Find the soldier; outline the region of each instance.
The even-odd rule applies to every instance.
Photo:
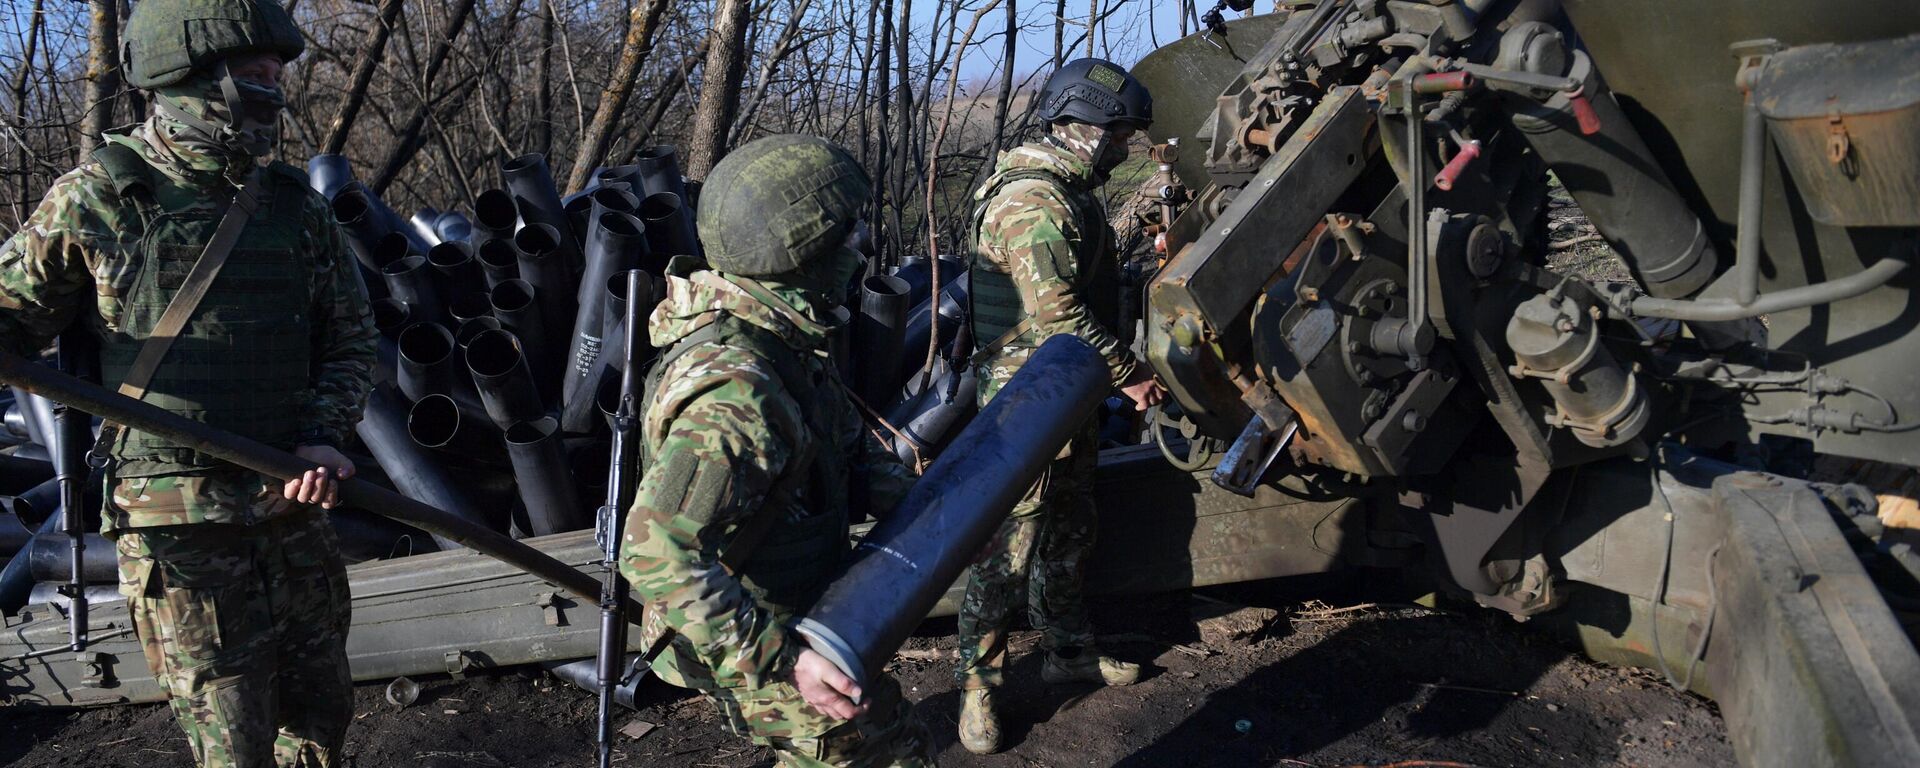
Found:
[[[325,512],[354,465],[337,450],[361,416],[375,358],[375,334],[363,285],[326,201],[309,189],[303,172],[281,163],[258,164],[276,143],[281,68],[305,47],[292,18],[273,0],[143,0],[125,29],[130,83],[149,92],[153,115],[140,125],[107,134],[89,159],[58,179],[19,232],[0,248],[0,345],[30,355],[70,328],[98,339],[103,380],[158,407],[298,454],[316,468],[284,485],[147,433],[108,425],[95,451],[106,460],[103,532],[117,543],[121,584],[150,669],[170,693],[171,707],[201,766],[337,766],[351,712],[351,682],[344,647],[350,608],[344,566]]]
[[[827,356],[831,314],[863,261],[853,247],[870,189],[863,170],[844,150],[817,138],[789,135],[759,139],[729,154],[707,177],[697,224],[712,271],[690,271],[682,258],[668,268],[666,298],[650,317],[651,341],[666,351],[649,376],[642,427],[645,468],[623,536],[621,571],[647,609],[642,635],[649,643],[670,629],[679,634],[653,668],[667,682],[704,691],[715,700],[732,730],[777,751],[782,766],[931,766],[931,744],[893,679],[882,676],[863,690],[790,631],[795,612],[813,603],[847,551],[851,509],[892,510],[915,478],[864,426]],[[761,542],[743,559],[728,547]]]
[[[1151,98],[1143,85],[1118,65],[1088,57],[1068,63],[1051,76],[1040,93],[1037,111],[1048,127],[1042,139],[1001,154],[994,173],[977,192],[971,277],[973,337],[983,343],[974,357],[983,405],[1009,380],[1040,342],[1055,334],[1070,334],[1089,342],[1106,357],[1115,386],[1141,410],[1159,402],[1166,392],[1115,334],[1118,293],[1113,233],[1096,190],[1127,156],[1129,139],[1151,122]],[[1081,594],[1084,561],[1093,544],[1096,518],[1090,492],[1097,455],[1098,420],[1090,420],[1015,508],[972,568],[958,620],[960,653],[955,682],[962,690],[959,730],[962,746],[981,755],[1001,749],[1001,733],[992,691],[1002,682],[1007,624],[1025,588],[1030,620],[1044,632],[1042,677],[1049,683],[1086,682],[1125,686],[1137,680],[1140,667],[1105,656],[1094,645]]]

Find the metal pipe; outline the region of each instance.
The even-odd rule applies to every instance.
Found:
[[[54,409],[51,401],[15,387],[13,390],[16,402],[20,409],[29,442],[43,446],[51,451],[55,443]]]
[[[672,145],[656,145],[642,149],[636,154],[634,164],[637,168],[638,180],[641,188],[647,194],[669,192],[684,200],[686,191],[684,178],[677,164],[677,150]]]
[[[502,177],[508,192],[512,197],[514,205],[525,225],[522,230],[543,224],[553,228],[558,252],[562,254],[561,263],[570,267],[579,260],[581,252],[579,240],[575,235],[549,169],[545,155],[530,153],[509,160],[502,166]]]
[[[541,383],[559,384],[563,347],[552,337],[569,329],[576,313],[577,275],[562,242],[553,228],[544,224],[529,224],[518,232],[514,238],[521,278],[533,287],[544,333],[539,336],[521,335],[534,349],[535,371]]]
[[[280,480],[301,476],[313,468],[313,463],[245,437],[227,433],[149,404],[125,397],[0,350],[0,381],[53,398],[127,427],[155,435],[181,446]],[[354,477],[339,483],[343,501],[422,528],[512,565],[585,599],[598,601],[598,580],[529,546],[467,520]],[[629,604],[631,620],[638,622],[644,614],[641,605]]]
[[[443,242],[456,242],[469,243],[474,234],[474,228],[470,220],[464,215],[456,211],[449,210],[440,214],[434,223],[434,229],[436,233]]]
[[[103,584],[117,582],[117,557],[114,544],[98,533],[87,533],[82,536],[85,543],[76,569],[75,560],[76,550],[70,546],[64,533],[56,531],[53,535],[36,536],[16,558],[26,558],[31,579],[38,582],[63,582],[70,586],[77,576],[83,584]]]
[[[593,211],[592,192],[586,192],[581,194],[569,197],[563,200],[563,208],[566,214],[570,231],[575,237],[577,241],[584,243],[586,233],[590,225]]]
[[[513,245],[511,238],[487,240],[475,249],[476,259],[481,267],[486,286],[490,289],[506,281],[519,279],[518,252]]]
[[[546,417],[512,424],[506,428],[506,442],[509,459],[512,465],[519,496],[525,507],[531,535],[541,536],[584,528],[592,522],[581,506],[579,492],[568,466],[556,418]]]
[[[1750,97],[1744,107],[1742,149],[1738,195],[1735,274],[1735,302],[1742,307],[1753,305],[1758,296],[1760,245],[1760,223],[1764,175],[1763,162],[1767,147],[1766,122],[1757,104]]]
[[[909,286],[909,306],[917,307],[924,303],[931,292],[933,260],[923,256],[916,256],[906,261],[893,271],[892,275],[906,281]],[[939,261],[939,271],[945,283],[950,284],[953,280],[966,271],[966,266],[962,261],[943,257]]]
[[[1885,285],[1909,267],[1912,257],[1904,254],[1890,254],[1881,260],[1850,276],[1795,288],[1771,292],[1757,296],[1753,302],[1742,306],[1737,299],[1714,298],[1691,300],[1638,296],[1631,301],[1628,311],[1634,316],[1696,321],[1723,321],[1740,320],[1837,302],[1856,297]]]
[[[527,359],[527,366],[543,396],[557,394],[560,382],[558,363],[550,360],[557,357],[555,346],[547,343],[548,333],[546,324],[538,303],[539,292],[524,280],[513,280],[496,286],[489,296],[496,317],[501,323],[503,328],[511,332],[519,339]],[[541,401],[545,403],[558,399],[550,396]]]
[[[862,399],[872,407],[881,407],[883,401],[896,391],[901,374],[902,340],[909,303],[910,284],[896,276],[871,276],[861,282],[860,311],[853,321],[852,340],[854,376],[853,381]]]
[[[408,402],[415,402],[429,395],[438,394],[458,397],[463,396],[478,403],[470,377],[455,354],[456,349],[453,335],[442,326],[432,323],[415,323],[403,331],[398,338],[399,357],[396,384]]]
[[[390,338],[396,336],[412,322],[412,309],[404,302],[392,296],[371,301],[370,306],[376,330]]]
[[[596,657],[567,662],[549,662],[542,665],[552,675],[589,693],[599,693],[597,662]],[[637,675],[610,689],[613,702],[624,708],[637,711],[636,695],[639,685],[647,679],[647,675]],[[626,670],[640,654],[629,653],[619,662],[619,669]]]
[[[359,181],[351,181],[342,187],[333,199],[333,209],[337,219],[350,236],[369,249],[387,234],[396,232],[408,238],[410,246],[417,252],[424,253],[432,247],[410,225],[407,220],[389,207],[373,192]],[[378,263],[369,263],[368,267],[377,267]]]
[[[491,318],[493,309],[488,289],[456,293],[447,301],[447,310],[450,321],[456,329],[464,327],[469,321],[482,317]]]
[[[691,219],[686,210],[683,197],[670,192],[654,192],[643,198],[636,213],[646,226],[650,255],[643,267],[656,277],[663,274],[666,263],[672,256],[687,255],[699,256],[701,252]]]
[[[0,558],[11,557],[23,550],[32,539],[33,533],[17,515],[9,513],[0,513]]]
[[[5,439],[16,444],[31,439],[27,429],[26,415],[19,403],[11,399],[11,389],[4,394],[9,398],[4,407],[4,413],[0,415],[0,432]]]
[[[0,496],[13,496],[34,487],[52,478],[55,474],[53,462],[15,456],[0,456]]]
[[[506,460],[501,430],[490,421],[469,416],[470,411],[463,408],[450,396],[434,394],[422,398],[413,404],[407,416],[407,433],[418,446],[451,453],[466,458],[496,463]]]
[[[504,330],[486,330],[475,335],[466,349],[466,361],[488,417],[504,431],[514,423],[538,420],[546,414],[526,362],[520,340],[511,332]]]
[[[341,189],[354,179],[348,159],[342,155],[322,153],[314,156],[308,161],[307,170],[311,187],[330,203]]]
[[[356,433],[372,454],[395,488],[407,497],[460,516],[480,526],[486,526],[479,507],[445,471],[431,454],[415,443],[408,431],[408,409],[397,393],[386,387],[376,387],[371,393],[362,419],[356,426]],[[459,548],[458,542],[436,535],[435,540],[442,550]]]
[[[463,322],[455,333],[455,342],[463,357],[474,337],[487,330],[496,330],[504,328],[497,318],[488,315],[474,318]]]
[[[445,309],[434,283],[434,271],[428,266],[426,256],[410,255],[382,267],[382,273],[391,297],[399,300],[408,306],[410,319],[415,322],[444,322]]]
[[[427,206],[420,209],[408,219],[408,223],[419,238],[427,243],[429,249],[443,241],[437,230],[436,225],[441,213],[438,209],[431,206]]]
[[[628,213],[606,210],[596,218],[588,237],[586,269],[580,283],[580,295],[564,367],[561,391],[561,427],[568,433],[585,433],[593,430],[599,422],[592,399],[599,374],[607,365],[601,359],[613,350],[606,349],[609,337],[604,336],[607,306],[603,290],[610,279],[638,268],[646,249],[643,226],[638,218]],[[595,197],[612,192],[626,193],[617,190],[602,189]]]
[[[629,285],[628,274],[622,273],[610,277],[606,282],[602,299],[605,303],[601,339],[626,339],[625,322]],[[642,269],[638,285],[642,292],[640,317],[648,317],[659,300],[658,287],[653,276]],[[637,348],[641,354],[640,363],[651,359],[655,351],[649,339],[643,336]],[[610,370],[624,371],[628,361],[621,355],[614,355],[603,358]]]
[[[1565,91],[1541,101],[1528,94],[1515,94],[1507,100],[1512,109],[1512,122],[1526,142],[1543,158],[1599,232],[1629,266],[1635,279],[1643,288],[1659,298],[1680,298],[1694,294],[1715,275],[1720,261],[1702,223],[1676,189],[1583,50],[1571,50],[1563,56],[1539,56],[1540,60],[1571,61],[1564,75],[1582,81],[1580,100],[1592,106],[1600,128],[1590,135],[1581,131],[1575,109],[1576,99]],[[1534,25],[1520,24],[1507,34],[1525,36]]]
[[[41,582],[34,584],[29,592],[26,605],[53,605],[57,611],[73,616],[72,602],[64,593],[66,585],[54,583]],[[83,615],[87,608],[125,602],[125,598],[119,594],[117,585],[108,583],[95,583],[84,588],[86,606],[82,608]]]
[[[383,270],[388,267],[411,256],[420,255],[424,253],[413,248],[413,242],[402,232],[389,232],[377,238],[370,251],[370,256],[378,267]]]
[[[1045,341],[941,457],[932,464],[901,503],[858,544],[849,562],[795,628],[812,646],[861,684],[869,683],[979,551],[1075,432],[1084,426],[1110,388],[1107,366],[1096,350],[1075,336],[1057,335]]]
[[[442,297],[483,290],[487,287],[480,264],[475,258],[473,246],[462,240],[451,240],[436,245],[426,254],[428,262],[441,277]]]
[[[31,557],[21,554],[9,559],[0,571],[0,613],[12,617],[26,604],[35,580],[32,574]],[[23,553],[30,551],[35,542],[45,539],[51,540],[59,536],[64,524],[64,515],[56,508],[53,513],[43,520],[22,550]]]
[[[929,345],[929,336],[937,331],[942,354],[948,354],[955,338],[959,335],[967,315],[970,274],[962,273],[947,281],[940,292],[937,316],[930,312],[931,297],[909,311],[902,339],[904,362],[918,369],[922,355]]]
[[[1426,148],[1423,137],[1425,119],[1415,87],[1416,77],[1408,77],[1403,80],[1404,115],[1407,133],[1406,160],[1409,172],[1405,184],[1408,207],[1407,222],[1408,233],[1409,315],[1410,337],[1417,338],[1420,330],[1428,321],[1427,273],[1428,269],[1428,235],[1432,227],[1425,205],[1426,187],[1430,182],[1425,170]],[[1424,355],[1416,349],[1405,350],[1409,367],[1416,371],[1425,369]]]
[[[512,197],[507,191],[499,189],[488,189],[479,194],[473,203],[475,212],[473,240],[476,250],[492,240],[510,240],[518,227],[519,216]]]
[[[928,460],[938,456],[955,434],[967,424],[978,411],[977,377],[971,366],[963,366],[959,372],[948,370],[945,359],[936,362],[937,369],[930,386],[916,396],[902,402],[887,413],[887,419],[906,439],[893,438],[890,446],[905,465],[914,466],[917,460]]]

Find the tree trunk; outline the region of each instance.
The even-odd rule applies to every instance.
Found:
[[[649,108],[641,129],[634,137],[628,149],[619,156],[622,162],[631,162],[640,151],[646,147],[668,111],[686,85],[693,67],[704,58],[711,45],[712,37],[711,33],[704,35],[696,48],[684,58],[665,83],[661,84]]]
[[[1006,144],[1007,119],[1014,87],[1014,74],[1018,37],[1016,0],[1006,0],[1004,11],[1005,21],[1000,86],[996,101],[993,122],[993,142],[986,154],[988,167],[992,166],[997,154]]]
[[[1064,62],[1064,36],[1066,5],[1066,0],[1056,0],[1054,18],[1053,57],[1053,68],[1058,69]]]
[[[731,142],[736,145],[746,140],[759,110],[766,98],[779,67],[795,50],[795,41],[812,0],[795,0],[788,19],[763,63],[751,97],[746,102],[733,126]]]
[[[702,180],[726,152],[727,139],[738,104],[745,68],[746,49],[745,42],[750,14],[748,0],[719,0],[713,28],[713,43],[708,51],[703,73],[701,92],[692,122],[692,130],[688,143],[686,176]]]
[[[82,122],[80,153],[83,158],[98,144],[103,133],[114,126],[116,96],[120,90],[119,46],[119,13],[117,0],[91,0],[91,20],[89,32],[89,51],[85,100],[86,110]]]
[[[534,78],[536,85],[534,114],[529,124],[532,132],[529,148],[531,152],[547,155],[551,152],[552,130],[552,82],[551,67],[556,19],[553,10],[553,0],[542,0],[542,8],[539,55],[536,61]]]
[[[383,56],[389,36],[404,7],[403,0],[382,0],[376,22],[370,27],[359,54],[341,111],[335,116],[321,152],[336,155],[342,151],[355,121],[366,100],[367,90]]]
[[[405,124],[402,135],[384,161],[370,188],[377,193],[383,193],[393,180],[412,159],[425,142],[422,133],[434,102],[430,97],[434,80],[451,53],[454,42],[461,33],[475,5],[475,0],[458,0],[446,27],[431,53],[417,91],[418,103]],[[454,101],[464,101],[465,94],[451,98]]]
[[[1100,5],[1099,0],[1090,0],[1090,7],[1087,25],[1087,42],[1086,55],[1092,58],[1095,54],[1095,29],[1100,20]]]
[[[568,194],[584,188],[596,166],[611,144],[615,125],[630,99],[639,74],[652,48],[652,39],[670,0],[637,0],[630,13],[628,31],[621,53],[608,84],[597,105],[592,121],[580,143],[580,148],[566,188]]]

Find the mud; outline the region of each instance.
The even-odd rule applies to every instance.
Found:
[[[999,756],[971,756],[954,742],[955,693],[950,678],[951,620],[929,622],[892,667],[937,738],[942,766],[1080,766],[1179,767],[1411,765],[1684,767],[1730,765],[1734,761],[1718,714],[1708,701],[1673,691],[1642,672],[1607,668],[1573,657],[1557,643],[1501,616],[1478,611],[1436,611],[1397,603],[1338,608],[1303,599],[1296,587],[1245,585],[1195,596],[1186,593],[1099,604],[1095,613],[1110,653],[1152,666],[1145,680],[1126,688],[1053,687],[1038,681],[1037,634],[1017,633],[1011,683],[1003,694],[1009,748]],[[402,710],[385,702],[383,684],[361,685],[346,751],[349,766],[378,766],[591,766],[594,701],[590,695],[526,668],[451,679],[424,678],[421,699]],[[164,705],[75,712],[11,711],[0,715],[0,765],[182,768],[192,763]],[[659,726],[637,739],[621,737],[616,764],[668,768],[740,768],[772,765],[771,754],[727,734],[706,702],[661,686],[642,690],[642,711],[622,715]],[[1224,649],[1204,645],[1193,623],[1196,607],[1214,600],[1279,608],[1283,618],[1249,642]],[[1344,589],[1316,589],[1318,596],[1350,602],[1367,597]]]

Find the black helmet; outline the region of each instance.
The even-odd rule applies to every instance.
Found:
[[[1050,76],[1040,92],[1038,114],[1044,120],[1051,123],[1063,120],[1072,120],[1103,126],[1124,122],[1143,129],[1152,123],[1152,97],[1144,85],[1119,65],[1098,58],[1082,58],[1066,63]]]

